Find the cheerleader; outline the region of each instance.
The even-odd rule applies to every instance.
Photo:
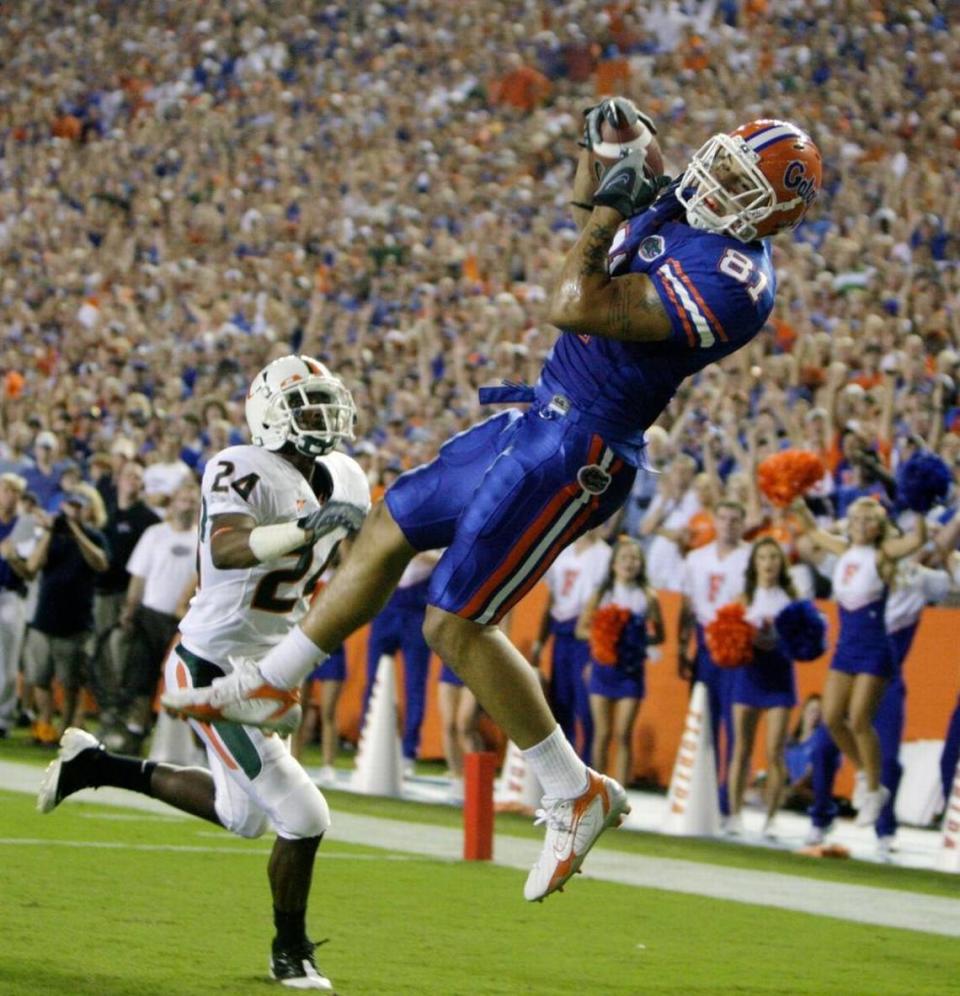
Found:
[[[336,719],[336,711],[346,674],[345,648],[341,645],[305,679],[302,691],[302,699],[305,705],[302,723],[293,738],[293,755],[300,759],[304,747],[314,741],[318,724],[320,729],[322,764],[317,781],[323,788],[336,786],[335,760],[337,755],[339,735]]]
[[[478,726],[480,709],[475,696],[454,671],[443,663],[439,678],[438,691],[438,707],[441,723],[443,750],[451,782],[451,796],[456,799],[462,798],[463,760],[465,754],[484,749]]]
[[[945,599],[952,585],[948,572],[919,565],[912,558],[898,563],[895,581],[886,604],[885,621],[894,669],[874,717],[874,724],[880,745],[881,781],[891,795],[881,810],[875,825],[879,856],[886,859],[894,848],[897,826],[894,804],[902,773],[898,757],[904,727],[906,688],[903,678],[903,664],[908,654],[925,605]],[[832,741],[817,742],[812,754],[814,799],[810,812],[812,823],[806,839],[808,844],[822,844],[837,812],[832,800],[834,779],[839,765],[838,752]]]
[[[663,642],[664,632],[661,610],[656,593],[648,586],[642,548],[634,538],[622,535],[616,543],[607,577],[589,600],[577,624],[576,635],[582,639],[591,639],[597,610],[609,605],[628,610],[633,618],[632,629],[640,634],[632,646],[625,646],[623,638],[617,641],[617,661],[611,665],[599,662],[591,646],[589,691],[591,712],[594,724],[593,763],[597,770],[606,771],[610,744],[616,745],[616,762],[613,776],[622,784],[629,784],[632,772],[632,731],[645,690],[644,665],[647,644],[655,645]]]
[[[891,794],[881,783],[881,755],[879,739],[873,724],[883,694],[896,669],[885,626],[886,597],[899,561],[923,547],[927,530],[923,516],[916,516],[913,533],[894,537],[884,508],[872,498],[859,498],[848,507],[847,538],[820,530],[802,499],[793,504],[803,528],[816,545],[837,556],[832,579],[834,596],[839,605],[840,631],[824,690],[824,720],[837,747],[850,759],[856,770],[854,804],[858,811],[857,826],[873,826]]]
[[[746,570],[743,603],[746,607],[745,619],[757,628],[753,662],[735,669],[732,688],[734,734],[733,751],[729,782],[730,815],[726,823],[726,832],[734,834],[743,832],[741,810],[757,728],[761,715],[765,714],[767,742],[766,819],[763,832],[766,837],[774,838],[774,819],[780,804],[786,782],[785,748],[790,711],[797,702],[793,663],[777,646],[777,635],[772,622],[780,611],[797,598],[783,549],[773,537],[764,537],[753,544]]]

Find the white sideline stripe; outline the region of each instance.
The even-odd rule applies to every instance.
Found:
[[[960,938],[960,900],[907,891],[853,885],[773,872],[757,871],[678,859],[657,858],[604,849],[593,850],[585,865],[584,877],[622,884],[778,908],[826,917]],[[462,832],[457,829],[434,827],[344,813],[335,815],[331,836],[373,846],[386,838],[398,850],[458,859],[462,852]],[[527,871],[539,855],[540,841],[498,835],[494,842],[495,864]]]
[[[777,908],[860,923],[912,930],[943,936],[960,937],[960,900],[909,891],[852,885],[839,882],[676,859],[656,858],[604,849],[602,844],[589,856],[584,877],[641,887]],[[334,813],[329,839],[382,849],[387,840],[391,850],[454,862],[462,857],[462,830],[347,813]],[[85,790],[70,799],[170,815],[176,811],[157,800],[116,789]],[[495,864],[527,871],[539,854],[539,841],[498,835],[495,840]],[[35,795],[42,772],[34,766],[0,761],[0,788]]]
[[[114,813],[100,812],[90,813],[84,812],[79,814],[80,818],[88,820],[128,822],[141,822],[145,820],[155,820],[173,823],[182,822],[192,822],[193,817],[185,813],[174,815],[155,813],[147,815],[124,813]]]
[[[12,838],[0,838],[0,846],[51,846],[81,849],[99,849],[150,852],[205,853],[263,857],[268,856],[272,853],[270,848],[249,848],[234,846],[137,844],[106,841],[83,841],[56,839],[10,837]],[[403,862],[424,860],[421,856],[406,854],[390,853],[373,855],[323,852],[324,860],[373,861],[396,861]]]

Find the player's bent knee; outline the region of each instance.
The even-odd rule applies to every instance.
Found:
[[[287,839],[304,839],[320,837],[330,828],[331,822],[329,807],[323,794],[311,783],[310,790],[301,790],[274,814],[274,822],[278,834]]]
[[[436,653],[461,677],[460,668],[463,658],[464,643],[477,628],[477,624],[432,605],[427,607],[422,628],[423,635],[430,648]]]
[[[266,813],[254,806],[239,808],[220,804],[222,799],[218,798],[215,804],[217,816],[222,826],[232,833],[243,838],[254,839],[263,835],[269,829],[269,819]]]

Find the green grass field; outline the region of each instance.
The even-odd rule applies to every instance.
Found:
[[[956,990],[960,956],[956,939],[583,879],[542,905],[522,901],[522,872],[481,864],[438,861],[328,841],[320,852],[309,918],[313,938],[330,938],[317,957],[342,996],[370,994],[458,994],[835,993],[944,993]],[[26,794],[0,792],[0,880],[5,922],[0,947],[0,994],[135,994],[266,993],[276,989],[264,973],[272,927],[265,869],[270,840],[242,841],[202,823],[72,801],[41,818]],[[693,854],[682,842],[626,833],[610,835],[610,845],[734,865],[750,853],[716,844]],[[332,808],[410,819],[414,814],[442,822],[458,818],[453,811],[333,795]],[[953,879],[906,872],[869,883],[851,874],[845,880],[910,889],[958,894]],[[525,821],[500,821],[499,830],[527,832]],[[789,856],[773,870],[800,873]]]

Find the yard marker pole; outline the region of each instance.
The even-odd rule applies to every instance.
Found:
[[[495,786],[494,807],[496,812],[517,812],[532,816],[540,803],[543,793],[539,781],[527,762],[522,752],[513,742],[509,740],[507,747],[499,781]]]
[[[464,860],[491,860],[493,856],[493,833],[494,823],[493,786],[496,763],[496,754],[489,752],[477,752],[464,755]]]
[[[402,750],[397,728],[397,715],[395,663],[391,655],[382,655],[379,660],[374,684],[355,760],[355,766],[352,776],[352,788],[361,794],[400,797],[402,793]]]
[[[667,809],[661,829],[662,833],[689,836],[713,836],[719,834],[720,824],[716,768],[706,685],[697,681],[692,691],[684,729],[674,767],[667,799]]]

